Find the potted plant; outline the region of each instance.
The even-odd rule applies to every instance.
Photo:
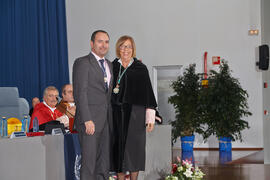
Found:
[[[174,143],[178,137],[181,137],[182,143],[182,150],[187,151],[193,150],[194,132],[201,134],[204,132],[202,127],[201,114],[202,110],[201,107],[201,103],[199,102],[201,85],[200,82],[200,75],[195,72],[196,64],[192,64],[184,70],[183,76],[179,76],[176,81],[172,82],[171,86],[176,94],[168,98],[168,102],[174,106],[176,115],[175,120],[171,122],[172,128],[172,139]],[[184,143],[188,141],[192,141],[193,142]]]
[[[231,140],[233,141],[238,140],[242,141],[241,131],[249,127],[248,123],[243,118],[253,114],[248,110],[248,105],[247,101],[248,95],[247,91],[242,88],[239,81],[231,75],[231,71],[229,68],[228,63],[223,61],[220,66],[219,72],[212,70],[210,72],[208,88],[204,89],[202,97],[204,97],[202,103],[204,106],[203,120],[204,118],[208,125],[207,129],[204,133],[204,137],[206,138],[213,134],[217,136],[220,141],[219,145],[221,151],[231,151]]]

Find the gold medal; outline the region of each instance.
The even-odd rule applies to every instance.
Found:
[[[115,88],[113,90],[114,94],[118,94],[119,92],[119,85],[117,84]]]
[[[119,88],[114,88],[113,90],[114,94],[118,94],[119,92]]]
[[[127,66],[121,74],[121,64],[120,64],[118,76],[117,84],[115,88],[113,89],[113,93],[116,94],[120,93],[119,92],[119,90],[120,84],[119,86],[121,79],[128,68],[130,65],[134,62],[132,61],[131,61],[128,66],[128,67]]]
[[[104,81],[106,84],[107,80],[107,77],[104,77]]]

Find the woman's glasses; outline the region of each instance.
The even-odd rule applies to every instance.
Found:
[[[130,45],[121,45],[120,48],[121,50],[128,49],[132,49],[132,46]]]

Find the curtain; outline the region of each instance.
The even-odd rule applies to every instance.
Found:
[[[67,50],[66,15],[65,10],[65,0],[1,0],[0,3],[0,86],[14,86],[18,87],[20,96],[26,98],[30,104],[32,98],[36,96],[42,98],[44,89],[48,86],[52,85],[60,90],[62,85],[69,83],[68,59]]]

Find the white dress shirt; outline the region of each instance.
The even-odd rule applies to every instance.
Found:
[[[104,59],[104,64],[106,72],[107,78],[108,87],[110,85],[111,75],[108,63],[107,62],[104,57],[100,57],[93,52],[91,52],[95,57],[98,62],[98,63],[101,68],[101,65],[99,61],[99,60]]]

